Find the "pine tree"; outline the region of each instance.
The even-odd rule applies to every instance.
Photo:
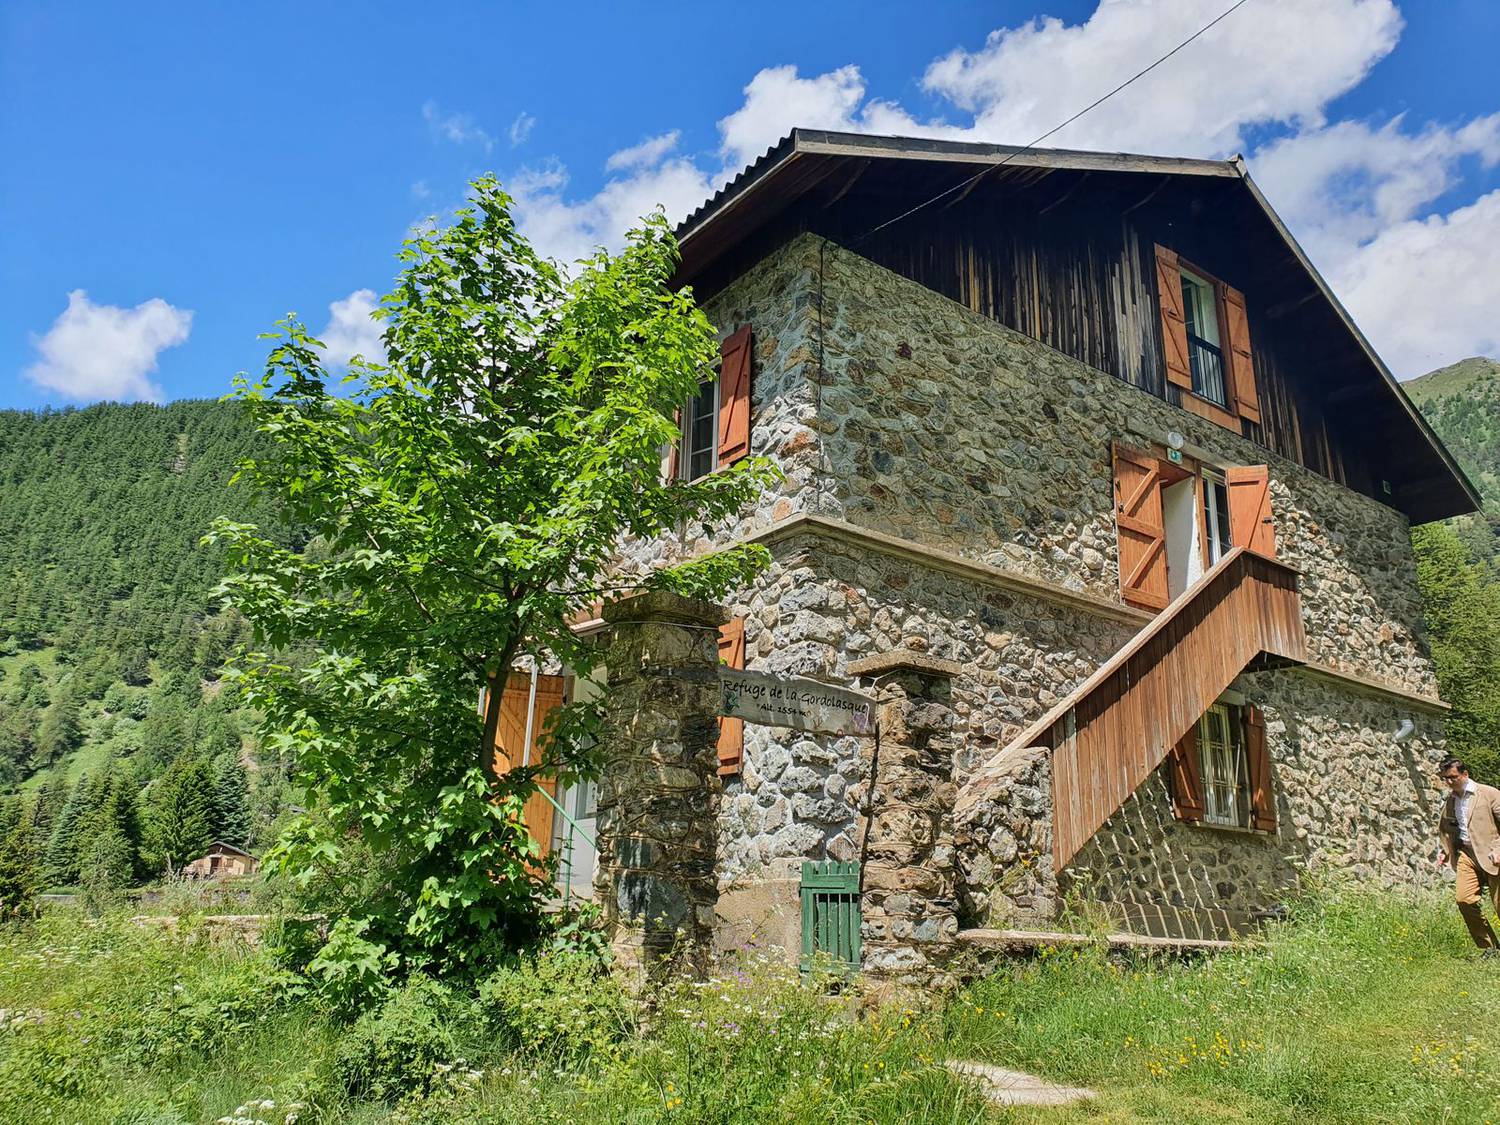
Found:
[[[146,873],[142,856],[143,831],[140,814],[137,785],[132,773],[127,767],[111,762],[108,768],[105,784],[90,822],[90,831],[93,838],[107,841],[107,851],[112,865],[109,870],[114,873],[122,868],[126,872],[125,885]],[[80,847],[81,868],[88,868],[92,845]]]
[[[38,766],[49,765],[71,753],[81,743],[80,703],[71,693],[63,691],[53,702],[44,714],[37,734],[35,761]]]
[[[245,769],[235,754],[223,754],[216,759],[214,768],[215,790],[215,837],[236,847],[245,848],[251,828],[251,816],[248,781]]]
[[[31,915],[35,910],[35,897],[39,888],[40,876],[34,810],[29,810],[0,840],[0,920]]]
[[[147,856],[157,869],[170,873],[203,853],[214,838],[214,783],[208,767],[197,755],[185,754],[173,761],[167,772],[152,785],[147,792],[144,831]]]
[[[92,793],[87,775],[82,775],[60,810],[46,846],[43,874],[44,883],[50,886],[68,886],[77,882],[79,877],[80,844],[94,808]]]

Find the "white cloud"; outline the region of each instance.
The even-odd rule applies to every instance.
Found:
[[[1320,125],[1327,102],[1355,86],[1395,45],[1403,23],[1391,0],[1258,0],[1224,19],[1162,65],[1048,140],[1049,145],[1183,155],[1226,155],[1243,146],[1245,127],[1259,124]],[[1051,17],[992,32],[978,51],[956,50],[930,64],[922,86],[971,114],[970,138],[1005,143],[1028,143],[1146,67],[1225,10],[1224,0],[1103,0],[1088,20],[1073,26]]]
[[[1404,22],[1392,0],[1253,0],[1140,79],[1044,142],[1053,146],[1223,157],[1272,135],[1250,161],[1267,194],[1399,371],[1415,373],[1414,364],[1444,362],[1497,346],[1481,315],[1435,315],[1402,339],[1374,324],[1404,308],[1421,309],[1434,287],[1400,296],[1465,238],[1490,233],[1491,198],[1442,216],[1425,212],[1463,182],[1466,162],[1500,163],[1500,114],[1440,125],[1327,120],[1329,104],[1361,83],[1399,40]],[[675,130],[609,157],[605,186],[591,198],[569,198],[567,170],[556,164],[528,172],[513,186],[524,226],[544,251],[569,260],[618,241],[643,212],[659,202],[676,221],[793,129],[801,127],[1027,144],[1153,62],[1223,12],[1227,0],[1102,0],[1090,16],[1075,25],[1049,17],[995,30],[976,50],[956,49],[927,65],[920,85],[944,112],[919,115],[894,102],[871,98],[859,67],[853,64],[805,77],[788,65],[763,68],[744,86],[742,105],[718,121],[719,151],[703,159],[677,155]],[[1492,295],[1495,271],[1469,243],[1461,249],[1482,277],[1471,292]]]
[[[378,306],[378,297],[372,289],[365,288],[356,290],[343,299],[332,302],[329,307],[330,319],[320,336],[325,346],[325,358],[331,366],[346,367],[356,354],[373,363],[383,363],[386,357],[379,324],[371,315]]]
[[[470,114],[465,113],[441,111],[434,101],[429,100],[422,106],[422,115],[433,135],[456,144],[476,143],[488,153],[493,150],[494,140],[485,130],[477,125]]]
[[[523,111],[514,120],[509,127],[508,134],[512,147],[516,147],[526,142],[530,135],[536,123],[536,117]]]
[[[43,336],[32,338],[41,358],[24,372],[30,381],[74,400],[93,401],[105,399],[162,401],[162,390],[147,377],[156,370],[159,352],[188,340],[194,312],[175,308],[160,298],[150,299],[131,309],[92,303],[83,289],[70,291],[67,307]]]
[[[1347,121],[1299,133],[1265,146],[1253,157],[1252,170],[1279,212],[1294,229],[1315,260],[1337,263],[1389,226],[1410,219],[1461,181],[1461,161],[1472,156],[1488,166],[1500,161],[1500,114],[1477,118],[1460,127],[1430,126],[1418,132],[1404,131],[1401,116],[1376,129],[1365,122]]]
[[[674,130],[667,133],[645,139],[638,144],[615,152],[607,160],[605,166],[606,171],[616,171],[642,167],[655,167],[669,153],[676,149],[680,136],[680,131]]]
[[[1332,271],[1331,283],[1397,377],[1408,378],[1474,354],[1500,355],[1500,272],[1495,265],[1495,248],[1500,245],[1500,193],[1500,189],[1448,214],[1401,222],[1385,229]]]
[[[865,101],[865,83],[858,66],[850,65],[810,78],[800,77],[794,65],[761,69],[744,89],[745,100],[739,109],[717,122],[728,175],[761,156],[795,127],[908,135],[954,135],[962,131],[938,123],[922,124],[894,103],[878,100]]]
[[[529,170],[512,179],[508,187],[515,200],[520,222],[540,251],[566,264],[590,255],[599,247],[618,247],[626,231],[639,224],[641,217],[661,205],[670,220],[678,221],[696,207],[714,190],[714,179],[686,158],[675,158],[653,167],[636,168],[628,175],[610,178],[596,195],[573,203],[565,198],[569,174],[560,163]]]

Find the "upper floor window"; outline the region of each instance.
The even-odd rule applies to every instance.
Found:
[[[1237,545],[1271,558],[1276,557],[1275,523],[1272,511],[1269,469],[1265,465],[1219,468],[1180,453],[1174,462],[1162,447],[1137,448],[1118,442],[1113,445],[1115,515],[1121,596],[1125,602],[1143,609],[1160,610],[1192,586]]]
[[[1228,492],[1224,475],[1212,469],[1206,468],[1202,472],[1201,490],[1202,524],[1204,535],[1205,569],[1213,566],[1231,549],[1232,545]]]
[[[721,341],[719,378],[700,382],[697,393],[678,410],[679,438],[666,452],[665,475],[670,479],[696,480],[747,455],[750,448],[752,397],[751,385],[753,336],[750,324],[746,324]]]
[[[717,464],[718,445],[719,383],[715,381],[706,381],[699,386],[698,392],[684,407],[682,413],[682,436],[677,460],[680,478],[687,480],[695,480],[712,472]]]
[[[1217,294],[1213,283],[1183,268],[1181,273],[1184,313],[1193,393],[1223,408],[1229,407],[1224,370]]]
[[[1159,245],[1155,247],[1155,263],[1161,318],[1163,358],[1167,385],[1179,388],[1177,401],[1185,409],[1242,434],[1244,422],[1259,423],[1261,418],[1244,294],[1181,259],[1174,250]]]

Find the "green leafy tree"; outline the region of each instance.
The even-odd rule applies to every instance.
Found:
[[[290,757],[323,806],[284,835],[271,864],[306,879],[337,865],[350,835],[358,835],[380,864],[385,890],[367,901],[365,939],[402,955],[405,964],[451,971],[483,962],[535,932],[543,880],[518,813],[540,768],[565,775],[581,767],[594,713],[582,704],[561,709],[538,767],[495,777],[491,763],[501,695],[492,691],[483,716],[474,701],[523,654],[549,652],[579,670],[591,668],[597,654],[573,635],[568,619],[613,586],[649,584],[715,596],[744,583],[765,560],[763,548],[736,550],[674,571],[620,575],[611,569],[622,536],[653,537],[689,521],[717,522],[738,511],[772,476],[764,462],[749,459],[692,484],[661,479],[661,450],[677,436],[673,413],[715,369],[715,335],[688,293],[668,288],[677,250],[664,218],[650,217],[617,256],[598,253],[569,282],[520,235],[498,183],[486,177],[451,224],[406,242],[398,288],[381,302],[387,366],[357,362],[341,390],[324,369],[321,347],[294,318],[282,322],[264,377],[237,387],[278,455],[245,463],[240,475],[325,547],[318,554],[281,547],[253,526],[220,520],[210,538],[228,550],[235,571],[223,586],[227,601],[251,623],[262,651],[242,659],[232,674],[265,721],[265,746]],[[276,653],[308,651],[299,666]]]
[[[1450,751],[1464,757],[1477,777],[1492,784],[1500,782],[1500,586],[1487,583],[1480,567],[1471,563],[1459,538],[1444,525],[1433,524],[1415,528],[1412,534],[1425,618],[1431,638],[1432,652],[1443,694],[1453,708],[1445,723]]]
[[[147,791],[144,825],[144,843],[148,861],[159,871],[171,873],[202,854],[214,840],[214,782],[207,765],[197,755],[180,756]]]

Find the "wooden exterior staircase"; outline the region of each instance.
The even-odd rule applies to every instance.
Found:
[[[1046,747],[1052,751],[1053,827],[1053,866],[1060,871],[1163,760],[1240,673],[1250,666],[1273,667],[1306,662],[1306,644],[1295,568],[1238,546],[1226,554],[1200,581],[1183,593],[1080,686],[1022,734],[1004,753],[1026,747]]]

